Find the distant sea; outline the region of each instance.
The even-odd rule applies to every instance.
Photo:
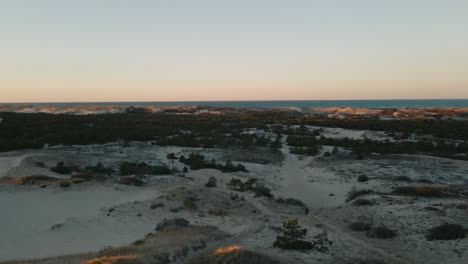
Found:
[[[4,105],[39,105],[62,106],[159,106],[203,106],[226,107],[266,108],[281,107],[335,107],[344,106],[370,108],[396,108],[405,107],[412,108],[416,107],[420,108],[435,107],[468,107],[468,99],[419,99],[417,100],[301,100],[257,101],[194,101],[150,102],[85,102],[63,103],[0,103]]]

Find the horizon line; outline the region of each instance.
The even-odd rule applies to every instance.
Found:
[[[291,99],[289,100],[285,99],[281,100],[277,99],[273,100],[265,100],[267,99],[257,100],[251,99],[245,100],[174,100],[152,101],[143,101],[138,100],[134,101],[54,101],[32,102],[0,102],[0,104],[49,104],[72,103],[135,103],[192,103],[203,102],[201,103],[210,102],[283,102],[290,101],[294,102],[309,101],[317,101],[315,102],[324,101],[419,101],[442,100],[468,100],[468,98],[413,98],[397,99],[391,98],[389,99]]]

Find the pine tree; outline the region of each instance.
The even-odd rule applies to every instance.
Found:
[[[303,240],[307,234],[307,229],[303,229],[299,224],[298,220],[294,219],[283,223],[283,230],[282,230],[285,240],[291,242],[297,242],[295,241]]]

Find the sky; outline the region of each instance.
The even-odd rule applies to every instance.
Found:
[[[468,98],[468,1],[444,0],[286,0],[211,0],[86,0],[74,1],[52,0],[0,0],[0,102],[96,102],[119,101],[199,101],[222,100],[306,100]]]

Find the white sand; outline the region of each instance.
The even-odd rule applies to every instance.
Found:
[[[86,252],[98,250],[111,245],[125,245],[142,237],[153,229],[156,224],[143,221],[129,221],[128,217],[117,219],[105,216],[107,209],[115,205],[124,204],[143,199],[147,199],[156,195],[154,191],[149,188],[138,188],[119,185],[117,191],[113,185],[97,185],[84,183],[84,185],[76,186],[69,190],[64,190],[51,187],[44,189],[33,188],[28,190],[4,190],[0,192],[0,206],[2,213],[1,221],[0,260],[19,258],[42,257]],[[64,227],[51,230],[52,226],[58,224]]]

